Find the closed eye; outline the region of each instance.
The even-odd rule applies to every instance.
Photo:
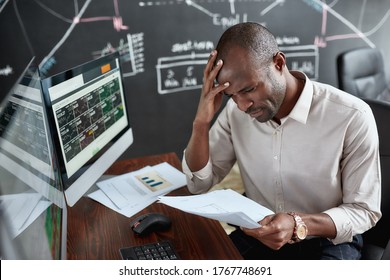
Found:
[[[226,97],[230,98],[234,95],[230,94],[229,94],[225,92],[223,93]]]
[[[243,94],[250,93],[256,90],[256,87],[251,87],[249,88],[245,88],[241,90],[236,94],[230,94],[226,92],[222,93],[229,98],[233,97],[235,95],[239,94]]]
[[[252,92],[257,88],[254,87],[246,89],[245,89],[241,92],[248,93]]]

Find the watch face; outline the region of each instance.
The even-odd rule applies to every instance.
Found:
[[[297,226],[296,235],[298,239],[302,240],[306,238],[307,234],[307,229],[306,225],[302,225],[302,224]]]

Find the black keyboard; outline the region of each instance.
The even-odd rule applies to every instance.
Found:
[[[176,260],[180,259],[177,253],[172,245],[169,241],[165,241],[161,242],[157,242],[144,245],[134,246],[119,249],[123,260]]]

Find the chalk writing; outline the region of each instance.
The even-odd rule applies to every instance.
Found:
[[[125,77],[133,76],[144,71],[144,33],[138,33],[134,34],[127,34],[126,39],[122,38],[119,41],[118,45],[114,46],[110,41],[100,50],[92,52],[93,57],[95,58],[109,54],[118,51],[121,56],[123,75]]]
[[[196,41],[188,40],[187,42],[181,43],[177,43],[173,44],[171,51],[174,53],[186,52],[193,51],[211,51],[214,47],[214,43],[210,41]]]
[[[285,53],[287,59],[287,65],[289,69],[299,70],[304,72],[307,76],[313,80],[317,80],[319,71],[319,56],[318,47],[315,45],[307,45],[305,46],[298,46],[280,47],[280,50]]]
[[[299,1],[271,0],[161,0],[132,2],[113,0],[106,0],[106,6],[112,10],[108,15],[92,0],[83,0],[80,9],[76,4],[71,18],[62,15],[60,11],[53,9],[53,5],[46,5],[40,0],[38,5],[53,16],[69,25],[66,31],[40,65],[45,74],[57,63],[55,54],[70,37],[77,27],[98,22],[113,30],[107,37],[106,41],[96,40],[95,50],[90,51],[93,58],[117,51],[121,54],[125,79],[147,72],[149,78],[157,79],[157,93],[162,94],[201,88],[204,66],[211,50],[215,48],[215,41],[222,32],[231,26],[241,22],[252,21],[259,22],[276,31],[276,40],[282,51],[286,53],[289,69],[301,70],[314,80],[319,79],[320,49],[327,49],[333,42],[352,39],[359,40],[371,47],[376,47],[369,37],[376,33],[390,18],[390,9],[383,11],[369,30],[363,31],[364,16],[366,16],[367,0],[363,0],[356,26],[338,11],[341,1],[303,0]],[[295,8],[303,10],[301,14],[310,15],[315,14],[318,21],[306,32],[291,30],[288,25],[292,18],[284,19],[290,16],[285,10]],[[176,33],[176,28],[166,23],[174,20],[156,16],[160,14],[169,16],[174,8],[174,16],[190,15],[196,21],[183,29],[179,25],[177,30],[185,30],[185,33]],[[162,36],[161,44],[155,47],[156,40],[153,36]],[[207,26],[205,30],[197,30],[197,23]],[[286,19],[286,28],[275,23]],[[148,71],[155,67],[157,76],[151,75]],[[144,27],[140,21],[145,18],[149,21]],[[0,74],[5,75],[9,69],[1,69]],[[341,28],[333,28],[335,24]],[[154,28],[153,33],[147,33]],[[305,21],[304,17],[298,20]],[[137,15],[135,20],[132,15]]]
[[[159,58],[156,68],[157,74],[158,93],[163,94],[201,88],[201,82],[202,80],[197,77],[202,77],[203,70],[210,53],[202,54],[190,53],[192,54],[177,56]]]

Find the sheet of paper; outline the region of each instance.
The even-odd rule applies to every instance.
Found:
[[[159,196],[186,185],[186,179],[184,174],[166,162],[152,166],[148,166],[133,172],[113,177],[109,179],[97,182],[98,190],[88,195],[89,197],[118,212],[128,217],[130,217],[157,200]]]
[[[102,190],[98,190],[88,195],[90,196],[89,197],[99,202],[109,208],[127,217],[130,217],[137,213],[151,204],[157,200],[157,197],[147,198],[141,200],[136,203],[131,204],[123,208],[118,208],[106,195]]]
[[[39,218],[39,217],[46,209],[50,207],[53,203],[46,199],[47,198],[42,197],[41,199],[33,210],[32,212],[26,221],[19,230],[15,232],[15,237],[22,233],[25,229],[29,227],[35,220]]]
[[[117,208],[121,209],[126,207],[129,205],[134,205],[139,201],[140,197],[145,197],[152,192],[148,189],[138,185],[131,174],[125,174],[106,180],[97,183],[97,185],[102,192],[114,203]],[[151,167],[145,167],[137,172],[146,172],[151,170]]]
[[[41,194],[37,193],[21,193],[17,194],[13,194],[5,195],[0,196],[0,202],[2,210],[6,211],[10,217],[10,231],[14,238],[20,234],[42,214],[52,203],[44,198]]]
[[[204,194],[188,196],[159,196],[159,202],[160,202],[183,211],[194,214],[239,226],[250,228],[256,228],[261,226],[257,223],[266,216],[273,213],[272,211],[250,199],[230,189],[218,190]]]

